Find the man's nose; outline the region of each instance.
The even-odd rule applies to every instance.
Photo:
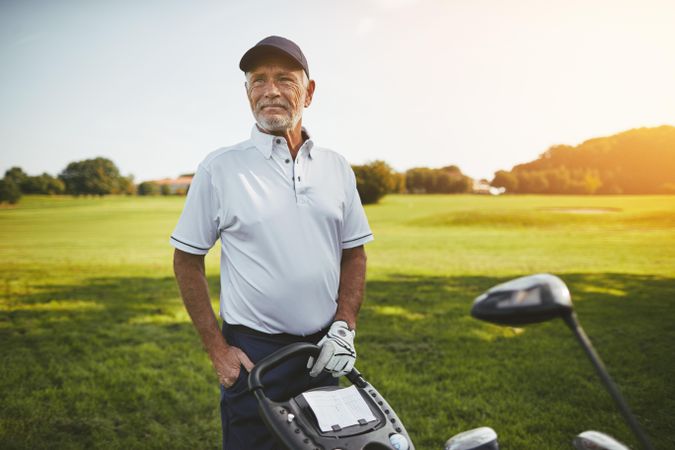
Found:
[[[269,81],[271,82],[266,83],[265,87],[264,94],[267,97],[276,97],[280,95],[280,89],[279,91],[277,84],[273,81]]]

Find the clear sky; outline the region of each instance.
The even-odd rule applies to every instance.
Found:
[[[209,151],[247,139],[253,122],[238,65],[241,55],[261,38],[276,33],[298,42],[308,58],[311,74],[318,84],[315,97],[303,120],[318,144],[339,151],[355,164],[382,158],[399,171],[416,166],[438,167],[455,163],[471,177],[491,177],[494,172],[535,158],[553,144],[578,144],[586,139],[644,126],[675,125],[675,3],[671,0],[373,0],[350,1],[50,0],[0,0],[0,171],[18,164],[32,176],[45,171],[55,175],[71,161],[102,156],[111,158],[125,174],[133,174],[138,181],[190,173]]]

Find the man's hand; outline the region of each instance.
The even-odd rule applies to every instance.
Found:
[[[209,298],[208,284],[205,274],[204,255],[195,255],[176,249],[174,253],[174,270],[185,306],[201,338],[205,348],[209,355],[220,382],[226,388],[231,387],[237,379],[242,365],[249,372],[253,368],[253,364],[248,357],[241,349],[228,345],[221,332]]]
[[[355,331],[349,329],[345,321],[340,320],[334,322],[327,333],[318,344],[321,348],[320,353],[315,362],[313,357],[309,358],[307,368],[311,368],[310,376],[315,377],[325,370],[331,373],[335,378],[346,374],[350,372],[354,366],[356,355],[354,344]]]
[[[232,346],[228,346],[226,351],[220,352],[216,355],[212,355],[212,362],[218,376],[221,385],[226,388],[231,387],[236,381],[240,373],[241,367],[242,365],[246,371],[250,372],[254,366],[248,357],[240,348]]]

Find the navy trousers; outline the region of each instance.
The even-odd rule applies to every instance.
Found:
[[[257,401],[252,393],[248,392],[248,372],[242,367],[238,378],[232,386],[226,389],[221,384],[221,397],[220,401],[223,438],[223,450],[277,450],[281,447],[259,416]],[[336,386],[339,380],[327,373],[311,378],[306,367],[308,356],[298,356],[271,370],[264,376],[265,392],[266,396],[275,401],[287,400],[309,389],[324,386]],[[317,343],[325,333],[321,332],[307,338],[256,334],[245,332],[240,327],[224,324],[222,332],[228,344],[241,348],[248,356],[254,364],[268,355],[294,341]]]

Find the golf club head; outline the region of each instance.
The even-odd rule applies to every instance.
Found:
[[[585,431],[576,436],[573,441],[574,449],[581,450],[629,450],[629,447],[619,442],[610,436],[597,431]]]
[[[481,427],[460,433],[454,436],[447,441],[444,446],[444,450],[499,450],[496,431],[489,427]]]
[[[541,322],[571,314],[573,310],[570,294],[568,288],[560,278],[550,274],[536,274],[515,279],[493,287],[475,299],[471,311],[472,316],[479,319],[497,324],[515,326]]]

